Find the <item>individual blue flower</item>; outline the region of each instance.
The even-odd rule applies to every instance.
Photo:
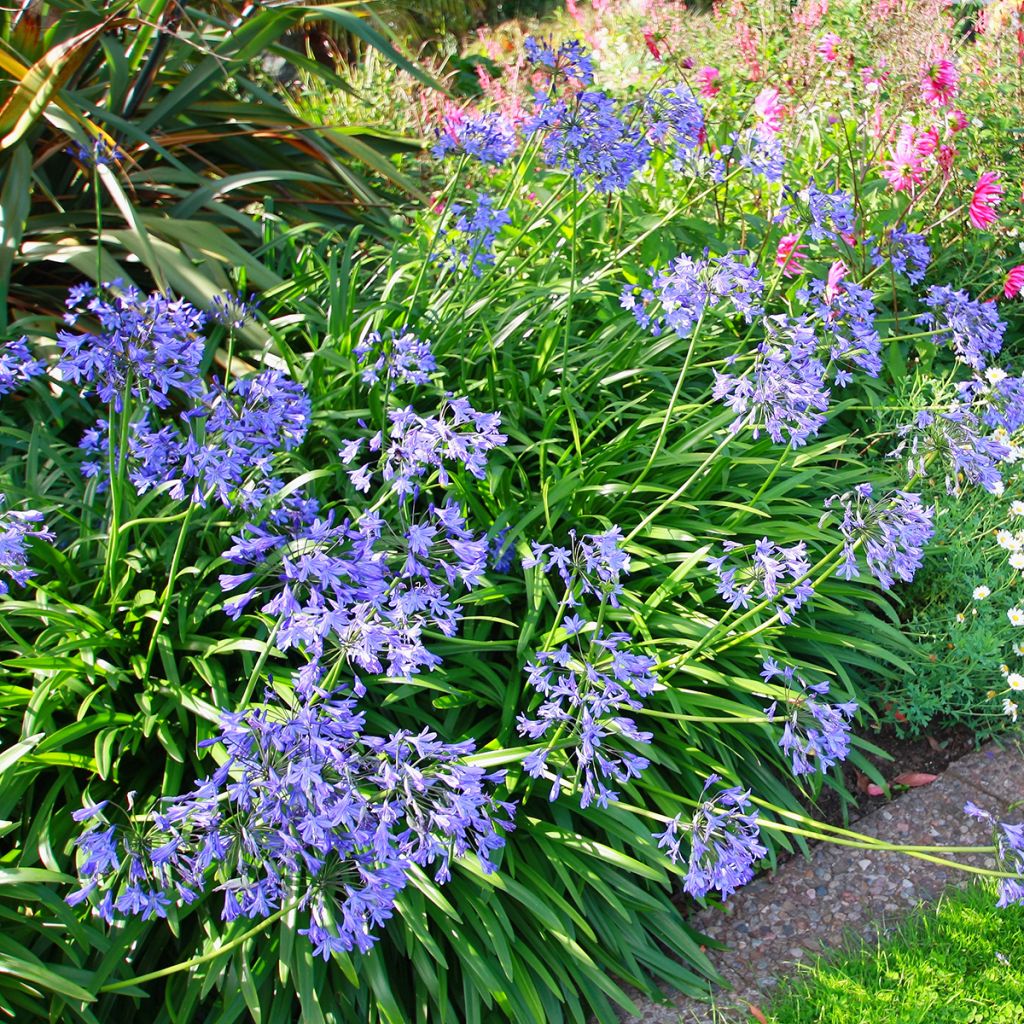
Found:
[[[999,895],[997,906],[1001,908],[1014,904],[1024,905],[1024,824],[1012,824],[998,821],[994,816],[971,801],[966,801],[964,809],[965,813],[990,825],[992,829],[998,863],[1001,870],[1015,875],[1016,877],[999,879],[998,886]]]
[[[824,774],[833,766],[846,760],[850,748],[850,723],[859,706],[853,701],[830,704],[821,698],[827,697],[831,686],[826,680],[812,685],[798,675],[792,665],[780,666],[771,657],[763,662],[762,676],[768,683],[778,678],[786,690],[785,699],[772,703],[765,715],[773,722],[781,720],[784,724],[779,746],[791,760],[793,775]]]
[[[844,513],[838,527],[844,539],[843,558],[837,574],[848,580],[860,576],[857,552],[862,548],[869,573],[888,591],[897,580],[910,583],[923,562],[924,550],[934,534],[934,509],[923,505],[919,495],[897,490],[875,499],[872,484],[864,483],[841,495],[833,495],[824,502],[826,509],[839,508]]]
[[[791,623],[795,614],[814,594],[812,583],[807,579],[811,566],[804,541],[788,547],[778,545],[764,537],[754,543],[753,550],[747,553],[745,545],[731,541],[723,542],[724,555],[706,558],[706,563],[718,580],[716,589],[719,595],[729,602],[730,609],[748,608],[753,602],[768,601],[783,624]]]
[[[631,713],[643,708],[642,698],[650,696],[657,684],[652,657],[631,653],[632,638],[625,632],[605,632],[601,627],[583,637],[584,621],[572,616],[566,623],[567,642],[556,650],[540,651],[527,666],[527,684],[546,699],[529,714],[521,713],[516,721],[519,734],[534,740],[549,739],[549,745],[534,750],[522,763],[529,776],[538,777],[546,771],[554,776],[550,797],[553,802],[560,795],[567,774],[579,790],[580,804],[584,809],[594,802],[605,808],[619,797],[611,786],[638,778],[650,762],[623,745],[623,740],[636,744],[649,744],[653,734],[639,730]]]
[[[145,295],[132,286],[116,292],[114,284],[101,287],[81,286],[69,291],[65,321],[72,328],[95,322],[99,330],[57,331],[57,341],[63,353],[57,367],[63,378],[81,386],[84,396],[93,392],[120,413],[126,392],[163,410],[170,405],[172,391],[194,399],[204,391],[200,371],[205,345],[202,333],[207,315],[183,300],[173,300],[160,293]]]
[[[971,299],[966,291],[945,286],[934,285],[929,287],[922,302],[932,310],[916,317],[918,323],[932,327],[936,333],[934,340],[936,344],[949,344],[957,358],[978,371],[984,370],[989,360],[1001,352],[1006,325],[1000,318],[994,301],[983,302]]]
[[[385,339],[378,330],[370,332],[354,349],[355,358],[365,367],[362,373],[362,383],[375,384],[383,378],[389,391],[394,391],[401,382],[412,385],[424,385],[430,382],[431,376],[438,368],[428,342],[422,340],[410,331],[389,329]]]
[[[486,163],[498,166],[506,162],[515,151],[517,144],[515,126],[507,116],[499,111],[489,112],[477,111],[451,110],[444,115],[437,142],[432,148],[432,153],[438,158],[463,153]]]
[[[24,383],[44,372],[46,364],[34,357],[28,345],[28,338],[23,337],[3,343],[0,347],[0,397],[16,390]]]
[[[445,270],[452,270],[468,268],[475,277],[482,276],[482,268],[494,264],[493,244],[502,228],[512,222],[506,210],[495,208],[493,197],[480,193],[474,209],[470,210],[460,204],[453,204],[450,210],[451,219],[442,232],[439,241],[439,250],[434,256],[435,261],[440,262]]]
[[[5,508],[6,498],[0,494],[0,595],[9,594],[11,583],[20,587],[25,586],[38,572],[28,566],[29,538],[52,541],[55,535],[41,524],[44,518],[42,513],[34,510],[20,510]]]
[[[761,842],[757,811],[748,811],[750,794],[739,787],[722,788],[708,796],[708,791],[722,780],[717,774],[711,774],[704,783],[701,800],[688,824],[677,817],[668,823],[664,832],[655,835],[659,846],[674,863],[686,860],[687,870],[684,886],[685,891],[697,899],[703,899],[709,892],[718,891],[724,899],[753,878],[755,863],[767,855],[767,849]],[[684,838],[689,838],[689,851],[685,856],[681,845]]]
[[[533,116],[523,128],[530,135],[541,134],[543,156],[547,165],[568,171],[575,180],[589,184],[596,192],[603,193],[624,189],[648,161],[651,149],[645,138],[627,123],[628,110],[620,111],[611,97],[601,91],[589,91],[561,98],[542,97]]]

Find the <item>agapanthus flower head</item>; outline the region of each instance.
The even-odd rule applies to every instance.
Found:
[[[587,634],[582,634],[583,619],[566,622],[567,642],[556,650],[540,651],[527,666],[528,685],[546,699],[532,712],[518,715],[517,726],[520,735],[535,741],[558,738],[557,752],[551,744],[537,749],[524,758],[523,767],[534,778],[548,772],[555,776],[549,799],[558,799],[568,774],[579,791],[580,804],[584,809],[594,802],[605,808],[619,796],[610,786],[636,779],[648,765],[648,760],[629,749],[623,742],[649,744],[653,734],[639,730],[631,713],[640,710],[657,685],[652,657],[632,653],[629,633],[606,631],[599,627]]]
[[[697,70],[696,76],[698,84],[698,91],[701,96],[707,98],[713,97],[721,91],[721,87],[718,83],[720,76],[720,72],[718,68],[706,65]]]
[[[19,510],[6,508],[6,497],[0,494],[0,595],[9,594],[11,582],[20,588],[38,573],[28,565],[29,538],[50,541],[55,539],[54,534],[42,525],[44,518],[42,513],[34,510]]]
[[[757,810],[748,810],[750,803],[749,793],[738,787],[721,788],[709,795],[709,790],[722,780],[718,775],[712,774],[705,780],[701,801],[689,822],[684,824],[680,816],[669,822],[664,832],[655,835],[659,845],[673,863],[683,861],[682,840],[689,838],[689,852],[685,855],[687,871],[683,889],[692,896],[702,900],[710,891],[719,891],[723,900],[754,877],[753,865],[767,855],[767,849],[761,842]]]
[[[808,324],[820,326],[828,338],[830,365],[840,367],[847,363],[862,370],[872,377],[877,377],[881,371],[881,341],[875,326],[876,312],[872,292],[847,278],[848,269],[841,260],[832,264],[826,281],[814,280],[797,292],[798,298],[809,305]],[[848,370],[837,370],[835,377],[837,384],[849,383],[851,376]]]
[[[438,140],[431,150],[435,157],[441,158],[453,154],[465,154],[488,164],[498,166],[506,162],[516,150],[517,138],[515,126],[509,117],[502,111],[486,111],[451,108],[444,113],[438,133]]]
[[[1003,185],[999,182],[1000,173],[988,171],[980,174],[973,193],[969,207],[969,219],[972,226],[978,230],[987,228],[998,220],[997,206],[1004,193]]]
[[[904,125],[888,159],[884,161],[881,173],[895,191],[907,191],[914,192],[917,186],[923,182],[925,175],[924,165],[916,144],[913,126]]]
[[[98,321],[98,332],[59,330],[56,337],[63,354],[57,367],[64,378],[82,386],[82,394],[96,393],[102,401],[113,404],[115,411],[121,412],[126,392],[163,409],[169,405],[172,390],[196,399],[204,389],[199,373],[205,345],[202,333],[207,315],[183,300],[173,300],[160,293],[145,295],[133,287],[116,290],[116,283],[100,287],[80,286],[69,291],[65,320],[70,327],[78,327],[83,319]]]
[[[757,438],[763,429],[776,444],[787,443],[794,448],[801,447],[818,434],[827,421],[830,393],[826,380],[826,370],[818,355],[818,341],[812,328],[800,320],[791,320],[783,316],[772,316],[763,320],[768,337],[756,347],[752,365],[744,372],[737,374],[715,370],[712,397],[723,402],[737,416],[729,428],[734,433],[749,427]]]
[[[385,337],[378,331],[372,331],[354,347],[353,353],[358,361],[363,364],[362,381],[367,384],[375,384],[383,378],[389,391],[394,391],[401,383],[416,386],[428,384],[437,367],[430,345],[408,330],[389,329]]]
[[[1014,904],[1024,905],[1024,824],[1012,824],[1000,821],[993,815],[971,801],[966,801],[963,813],[989,824],[992,830],[996,854],[1000,869],[1018,876],[1013,878],[1000,878],[998,884],[999,897],[996,905],[1001,908]],[[1014,706],[1012,718],[1016,719],[1016,706]]]
[[[658,337],[667,327],[683,338],[688,337],[702,318],[710,305],[725,302],[749,322],[764,311],[759,302],[765,286],[757,269],[749,261],[747,251],[737,250],[720,257],[706,257],[696,260],[684,254],[677,257],[666,269],[658,271],[651,267],[652,280],[650,288],[626,286],[621,296],[620,304],[631,311],[639,325]]]
[[[909,584],[922,564],[924,550],[934,533],[934,509],[922,504],[920,495],[897,490],[875,499],[872,484],[864,483],[841,495],[833,495],[825,501],[825,509],[840,508],[843,514],[839,526],[843,539],[843,561],[836,572],[847,580],[861,575],[857,554],[862,548],[869,573],[887,590],[898,580]]]
[[[592,60],[588,52],[578,40],[569,40],[560,44],[556,50],[551,42],[530,36],[524,41],[524,49],[528,62],[534,66],[536,70],[547,77],[553,86],[563,81],[573,86],[587,86],[593,83],[594,77]]]
[[[224,746],[224,763],[188,793],[164,799],[145,816],[132,815],[125,826],[110,825],[101,807],[87,808],[88,827],[77,839],[81,888],[67,897],[72,906],[98,896],[97,912],[109,923],[117,916],[165,917],[171,905],[192,903],[204,892],[223,894],[222,920],[267,918],[292,898],[310,915],[309,927],[298,930],[326,960],[335,952],[368,951],[377,939],[372,929],[386,923],[413,866],[432,867],[439,884],[449,880],[451,859],[476,854],[485,872],[495,870],[493,858],[513,824],[514,806],[493,796],[505,772],[489,773],[464,761],[474,743],[444,744],[428,729],[417,734],[401,731],[384,738],[364,735],[364,719],[351,698],[336,692],[286,705],[271,691],[262,706],[222,716],[222,733],[211,742]]]
[[[978,415],[968,405],[958,404],[948,411],[936,414],[924,410],[917,414],[912,424],[899,430],[904,439],[892,455],[906,460],[910,478],[925,475],[929,463],[934,460],[938,469],[944,471],[947,492],[959,496],[964,482],[980,486],[991,494],[1002,494],[1004,485],[1001,465],[1010,457],[1011,450],[1008,445],[984,431]]]
[[[244,295],[240,293],[232,293],[228,292],[213,296],[209,316],[212,321],[234,330],[239,330],[247,325],[256,321],[259,308],[259,302],[255,294]]]
[[[962,405],[978,416],[985,425],[1005,432],[1004,436],[994,436],[990,439],[1001,446],[990,453],[997,462],[1012,460],[1012,452],[1008,445],[1009,437],[1024,425],[1024,377],[1013,377],[999,367],[991,366],[982,374],[976,373],[972,379],[956,384],[958,399],[957,408]]]
[[[831,192],[819,189],[813,180],[808,184],[806,192],[808,207],[811,222],[808,231],[810,238],[818,242],[829,239],[837,242],[840,238],[852,244],[856,220],[852,198],[849,193],[839,189]]]
[[[804,541],[788,547],[778,545],[764,537],[754,543],[750,551],[737,542],[728,541],[723,544],[724,555],[706,558],[706,563],[718,581],[716,587],[717,593],[728,602],[730,609],[747,608],[754,603],[766,601],[783,624],[791,623],[795,614],[814,594],[813,585],[807,577],[811,568]]]
[[[451,219],[444,229],[438,242],[438,252],[432,257],[448,271],[467,268],[476,277],[481,277],[483,267],[494,264],[493,244],[502,228],[512,222],[506,209],[496,208],[494,198],[484,193],[479,193],[474,209],[469,209],[459,204],[453,204],[449,210]]]
[[[125,154],[113,141],[101,136],[97,136],[89,141],[88,145],[75,141],[65,151],[80,163],[88,167],[113,166],[124,160]]]
[[[662,146],[675,153],[677,159],[685,159],[689,153],[702,145],[706,136],[703,110],[699,101],[686,85],[680,84],[675,87],[657,90],[649,96],[644,106],[649,138],[655,145]]]
[[[764,177],[770,184],[780,182],[785,170],[786,160],[780,139],[774,134],[753,130],[741,135],[733,135],[739,155],[740,165],[756,176]]]
[[[1008,299],[1012,299],[1021,294],[1024,289],[1024,265],[1020,265],[1011,269],[1007,274],[1003,290],[1004,298]]]
[[[905,225],[899,224],[886,233],[884,246],[894,271],[905,276],[911,284],[919,284],[923,281],[931,260],[931,251],[923,235],[909,231]],[[880,266],[884,263],[883,246],[876,246],[872,248],[871,257],[873,265]]]
[[[24,383],[33,378],[42,374],[45,370],[45,364],[33,356],[26,336],[0,344],[0,397],[16,390]]]
[[[602,533],[578,536],[575,530],[569,530],[570,543],[567,547],[531,542],[531,554],[522,560],[523,568],[537,568],[544,572],[557,571],[566,587],[566,606],[577,607],[587,596],[596,597],[601,603],[606,601],[613,607],[618,607],[618,598],[623,589],[622,580],[630,571],[630,555],[624,550],[622,533],[620,527],[614,527]]]
[[[947,106],[951,104],[958,91],[958,73],[955,65],[949,59],[942,59],[933,62],[924,68],[921,75],[921,84],[923,97],[927,103],[933,106]]]
[[[528,134],[541,136],[543,157],[547,165],[568,171],[574,179],[588,184],[601,194],[624,189],[648,161],[651,151],[650,143],[627,123],[628,110],[621,109],[608,94],[598,91],[587,91],[566,97],[542,96],[531,119],[526,122],[524,129]]]
[[[768,683],[778,679],[787,692],[784,698],[774,702],[765,712],[770,721],[783,721],[783,734],[778,745],[791,760],[793,774],[798,776],[816,773],[825,774],[832,766],[845,760],[849,753],[850,723],[859,706],[853,701],[831,704],[824,700],[831,688],[827,681],[811,684],[797,674],[793,665],[781,666],[770,657],[763,662],[761,675]]]
[[[938,344],[949,344],[958,359],[976,370],[983,371],[989,359],[1001,352],[1006,325],[999,317],[995,302],[972,300],[966,291],[946,286],[933,285],[929,287],[922,301],[932,311],[916,317],[917,322],[931,327],[937,332],[933,340]]]
[[[775,261],[776,266],[780,267],[784,276],[789,277],[799,276],[807,271],[802,261],[807,259],[806,248],[800,244],[800,234],[787,234],[782,237],[777,246]]]

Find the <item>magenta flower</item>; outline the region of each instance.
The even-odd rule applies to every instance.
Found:
[[[948,106],[956,95],[958,88],[958,75],[956,67],[951,61],[943,59],[932,63],[923,70],[921,78],[922,95],[926,102],[933,106]]]
[[[799,244],[799,235],[789,234],[782,237],[778,244],[775,260],[776,265],[782,268],[783,275],[787,277],[795,277],[805,272],[805,268],[801,261],[808,256],[803,246]]]
[[[777,134],[781,131],[783,108],[779,100],[779,90],[773,87],[767,87],[759,93],[754,102],[754,108],[759,120],[758,129],[759,133]]]
[[[890,184],[895,191],[912,191],[924,178],[924,168],[921,156],[918,150],[912,127],[904,125],[897,143],[891,152],[890,159],[884,162],[881,174]]]
[[[835,62],[838,58],[838,49],[842,43],[842,38],[835,33],[829,32],[824,35],[819,42],[816,50],[820,57],[830,63]]]
[[[703,66],[697,71],[698,91],[701,96],[708,98],[715,96],[720,91],[720,87],[717,83],[720,76],[720,72],[716,67],[710,66]]]
[[[1004,296],[1007,300],[1017,297],[1024,289],[1024,263],[1011,269],[1007,275],[1004,287]]]
[[[997,220],[996,206],[1003,195],[1004,190],[998,180],[999,176],[998,172],[987,171],[981,174],[973,194],[969,209],[969,220],[973,227],[980,230],[988,227]]]

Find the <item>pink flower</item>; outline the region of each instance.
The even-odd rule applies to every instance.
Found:
[[[885,161],[881,174],[888,181],[895,191],[912,191],[924,178],[924,166],[917,148],[912,126],[904,126],[897,143],[891,152],[890,160]]]
[[[943,172],[944,176],[948,178],[951,172],[957,151],[955,147],[950,145],[945,144],[939,147],[937,160],[940,168]]]
[[[650,29],[644,29],[642,33],[647,49],[656,60],[661,60],[661,54],[656,42],[653,34]]]
[[[838,57],[838,49],[842,43],[842,38],[838,35],[834,33],[827,33],[821,38],[816,49],[818,54],[826,61],[831,63],[836,61]]]
[[[793,22],[797,25],[809,28],[814,28],[818,26],[828,12],[828,0],[807,0],[804,4],[793,9]]]
[[[802,245],[798,244],[799,235],[789,233],[781,238],[778,245],[775,260],[776,265],[782,268],[783,276],[792,277],[805,273],[805,269],[801,262],[807,255]]]
[[[718,69],[712,66],[704,66],[697,71],[698,91],[701,96],[708,98],[715,96],[720,91],[720,87],[717,83],[720,73]]]
[[[999,218],[995,208],[1002,196],[1004,191],[1002,185],[998,181],[999,176],[998,172],[985,172],[980,175],[972,197],[969,209],[969,221],[975,229],[985,229]]]
[[[783,112],[783,108],[779,101],[779,90],[773,87],[765,87],[754,100],[754,109],[760,120],[760,128],[771,134],[777,134],[781,129],[782,125],[781,120]]]
[[[922,73],[921,81],[923,98],[930,104],[934,106],[948,106],[957,92],[958,84],[958,74],[955,66],[951,61],[943,59],[935,62],[925,68]]]
[[[933,126],[925,130],[915,138],[915,147],[919,155],[923,157],[929,156],[935,152],[939,145],[940,141],[940,134],[937,128]]]
[[[948,124],[950,129],[954,134],[964,130],[967,126],[967,118],[963,111],[956,109],[952,109],[948,115]]]
[[[1020,294],[1024,288],[1024,265],[1019,265],[1010,270],[1007,275],[1004,290],[1004,297],[1010,300]]]
[[[844,290],[841,285],[841,281],[848,271],[846,265],[840,260],[833,263],[828,273],[824,295],[825,302],[830,304],[838,295],[843,293]]]

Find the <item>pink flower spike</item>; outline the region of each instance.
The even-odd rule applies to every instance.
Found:
[[[712,66],[704,66],[697,71],[698,87],[699,94],[707,99],[718,94],[720,87],[717,83],[720,73],[718,69]]]
[[[998,172],[985,172],[980,175],[972,197],[969,209],[969,220],[973,227],[980,230],[988,227],[998,219],[998,215],[995,209],[1004,192],[1002,185],[998,181],[999,176]]]
[[[1011,299],[1021,294],[1024,289],[1024,265],[1018,265],[1010,270],[1007,275],[1004,290],[1004,298]]]
[[[782,268],[783,275],[787,277],[794,277],[804,273],[805,269],[801,261],[807,257],[804,247],[798,244],[799,235],[789,233],[781,238],[778,245],[775,260],[776,265]]]
[[[840,294],[845,290],[841,286],[841,281],[848,271],[847,267],[843,261],[839,260],[834,262],[829,271],[824,292],[824,296],[826,303],[830,303]]]

